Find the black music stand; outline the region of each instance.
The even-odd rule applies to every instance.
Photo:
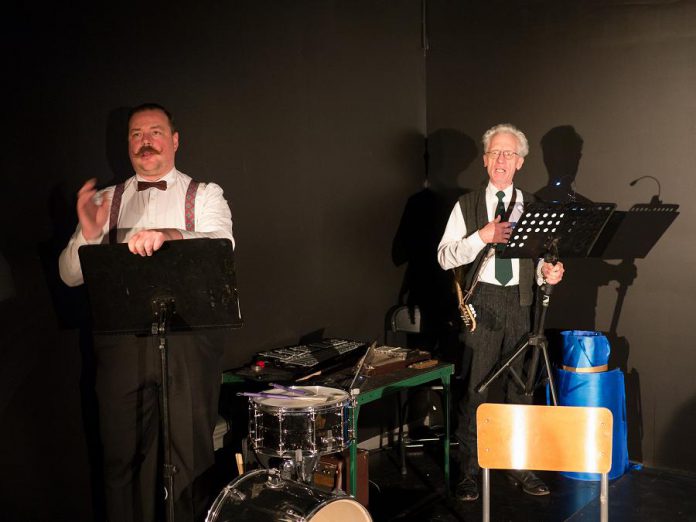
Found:
[[[215,328],[237,328],[242,326],[237,287],[232,242],[226,239],[192,239],[166,242],[153,256],[147,257],[131,254],[126,244],[104,245],[86,245],[79,248],[80,262],[92,310],[94,332],[105,334],[147,334],[159,336],[161,372],[160,400],[163,453],[163,475],[167,521],[173,522],[173,486],[176,469],[171,462],[168,385],[167,332]]]
[[[635,204],[627,211],[614,211],[592,250],[591,256],[606,259],[628,259],[645,258],[650,251],[680,213],[678,211],[679,206],[675,204],[664,204],[659,202],[646,204]]]
[[[524,214],[520,217],[504,250],[499,255],[504,258],[528,258],[537,259],[543,257],[546,262],[556,263],[560,257],[587,257],[591,251],[615,207],[613,203],[586,203],[576,202],[563,204],[534,202],[525,206]],[[526,395],[532,395],[538,364],[540,350],[543,355],[552,398],[554,405],[558,405],[548,352],[548,344],[544,332],[544,325],[553,285],[543,284],[539,289],[541,307],[532,332],[524,336],[518,343],[512,353],[495,372],[476,388],[479,393],[483,391],[506,369],[510,371],[513,378]],[[525,383],[510,365],[530,347],[535,347]]]

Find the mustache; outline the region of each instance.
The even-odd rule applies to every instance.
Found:
[[[158,154],[162,151],[160,151],[149,145],[145,145],[142,147],[136,152],[136,156],[140,157],[146,153],[151,153]]]

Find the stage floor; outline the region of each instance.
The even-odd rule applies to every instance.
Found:
[[[441,451],[439,444],[428,443],[425,448],[410,448],[408,452],[406,476],[401,476],[399,454],[393,449],[371,451],[369,460],[370,502],[369,509],[375,522],[399,521],[432,522],[481,521],[481,499],[469,504],[446,498],[442,474]],[[614,522],[661,521],[696,520],[696,475],[634,466],[629,472],[610,482],[609,501],[609,519]],[[599,519],[599,483],[569,479],[557,473],[539,472],[551,489],[551,495],[544,497],[534,497],[527,495],[509,483],[503,472],[492,471],[491,517],[493,521],[513,522],[518,521],[593,521]],[[455,464],[452,471],[452,481],[456,485],[457,471]]]

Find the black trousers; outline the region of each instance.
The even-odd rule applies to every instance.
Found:
[[[471,363],[468,382],[457,406],[457,428],[456,435],[460,443],[460,466],[462,474],[475,475],[479,472],[476,438],[476,411],[479,405],[487,401],[489,388],[480,393],[475,390],[491,372],[495,366],[513,352],[520,339],[530,331],[530,306],[520,306],[518,286],[503,287],[484,283],[480,283],[471,302],[477,312],[477,326],[474,332],[466,332],[463,337],[466,348],[471,351]],[[509,370],[501,373],[506,403],[531,403],[532,398],[525,396],[512,379]],[[520,376],[523,365],[523,357],[519,357],[512,366]]]
[[[159,388],[161,381],[159,341],[156,336],[95,336],[95,347],[97,364],[96,387],[99,404],[100,433],[103,447],[107,522],[155,521],[163,515],[164,495],[161,469]],[[200,520],[209,506],[209,496],[212,492],[198,491],[197,478],[214,464],[213,432],[217,418],[223,344],[221,337],[214,332],[168,334],[169,402],[172,461],[177,470],[174,476],[175,517],[177,522]]]

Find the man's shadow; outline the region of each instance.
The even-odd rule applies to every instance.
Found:
[[[458,185],[459,176],[479,154],[473,139],[454,129],[439,129],[429,135],[425,141],[425,172],[423,189],[408,198],[392,246],[392,259],[396,266],[407,265],[399,295],[399,304],[405,304],[412,308],[418,306],[421,313],[421,333],[409,335],[407,341],[409,346],[425,349],[435,353],[447,360],[456,361],[459,329],[457,304],[453,290],[452,274],[442,269],[437,261],[437,249],[450,214],[455,204],[464,191]]]
[[[596,330],[596,312],[599,288],[608,285],[613,281],[618,282],[617,296],[608,332],[603,332],[609,341],[611,349],[610,368],[619,368],[625,372],[628,418],[629,450],[634,461],[642,458],[640,439],[642,431],[642,420],[638,371],[634,369],[627,373],[627,362],[630,350],[629,340],[617,333],[625,295],[638,274],[633,258],[621,259],[618,264],[609,263],[600,257],[570,257],[560,260],[564,263],[565,271],[563,281],[555,288],[550,300],[546,322],[550,350],[556,363],[560,363],[562,346],[561,330]],[[572,203],[591,203],[590,199],[576,191],[576,185],[584,140],[571,125],[564,125],[550,129],[541,140],[544,161],[548,174],[548,183],[534,194],[538,199],[545,202]]]
[[[73,233],[77,224],[76,207],[76,190],[70,190],[62,180],[51,188],[48,201],[48,211],[52,228],[51,237],[38,245],[42,267],[53,304],[53,308],[60,328],[66,330],[77,330],[82,364],[80,382],[81,408],[89,461],[92,489],[92,498],[95,520],[104,519],[103,481],[103,467],[98,422],[98,408],[95,390],[95,368],[90,307],[84,285],[72,288],[66,286],[60,278],[58,267],[58,257]],[[132,169],[128,155],[128,142],[127,137],[129,108],[119,107],[109,112],[105,134],[105,152],[109,168],[104,174],[109,179],[99,179],[99,188],[120,183],[132,175]],[[79,181],[80,186],[89,176],[85,174],[85,179]]]

